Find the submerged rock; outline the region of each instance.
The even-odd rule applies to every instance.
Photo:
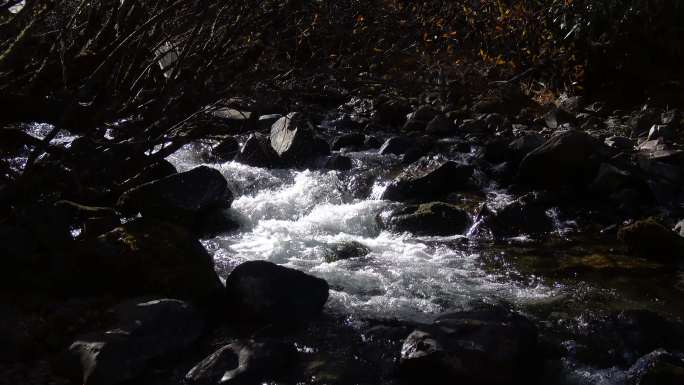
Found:
[[[332,144],[332,150],[340,150],[343,148],[356,148],[364,146],[364,143],[366,138],[364,134],[358,133],[351,133],[336,137]]]
[[[189,171],[173,175],[135,187],[125,192],[119,199],[117,206],[121,211],[129,215],[134,215],[139,212],[146,218],[155,218],[173,221],[189,226],[193,226],[201,214],[213,209],[229,208],[233,200],[233,196],[224,177],[215,169],[204,166],[200,166]]]
[[[444,160],[423,159],[409,166],[401,175],[388,185],[381,199],[397,201],[431,201],[439,199],[451,192],[457,191],[463,188],[473,174],[474,170],[472,166]]]
[[[414,383],[441,384],[468,384],[495,385],[532,383],[541,372],[541,364],[537,350],[537,331],[532,322],[520,315],[504,308],[487,305],[480,305],[472,310],[445,314],[438,317],[434,324],[419,328],[406,338],[401,351],[400,370],[402,379]]]
[[[242,264],[233,270],[226,280],[226,299],[230,316],[245,322],[264,323],[270,323],[277,322],[285,324],[308,319],[320,313],[328,297],[329,286],[325,280],[306,274],[300,271],[284,267],[265,261],[250,261]]]
[[[132,300],[116,306],[112,311],[116,320],[115,324],[108,330],[83,336],[73,343],[61,360],[60,368],[65,375],[81,383],[91,385],[113,385],[127,382],[136,378],[143,374],[152,361],[180,353],[192,345],[201,335],[204,323],[192,306],[182,301],[171,299],[156,299],[152,300]]]
[[[254,167],[273,167],[277,162],[277,155],[269,143],[267,138],[260,134],[257,133],[250,135],[239,153],[235,156],[234,161]]]
[[[326,169],[331,170],[346,171],[352,169],[353,165],[352,159],[348,157],[343,155],[339,155],[335,154],[328,157],[325,162],[324,167]]]
[[[211,154],[217,159],[222,162],[227,162],[233,160],[240,151],[240,145],[238,141],[233,137],[228,137],[215,146],[211,150]]]
[[[479,215],[483,222],[484,226],[490,230],[495,238],[503,238],[517,236],[523,234],[539,236],[549,232],[553,227],[553,223],[546,212],[547,208],[543,205],[535,200],[533,196],[529,195],[521,198],[497,210],[492,210],[485,205]]]
[[[654,218],[648,218],[623,227],[618,232],[618,239],[624,242],[631,251],[640,256],[651,259],[668,261],[677,258],[682,258],[684,255],[684,238],[680,237],[678,234],[659,223]]]
[[[418,205],[412,205],[396,211],[383,223],[384,227],[397,232],[410,232],[417,235],[438,235],[442,236],[462,234],[468,230],[472,223],[469,215],[463,210],[455,206],[446,203],[438,202],[434,202]]]
[[[386,140],[379,150],[379,154],[386,155],[388,154],[399,155],[405,154],[407,152],[413,147],[414,147],[416,142],[406,137],[395,136],[397,137],[392,137]]]
[[[199,363],[188,372],[185,378],[188,383],[195,385],[242,384],[259,383],[281,379],[291,372],[297,360],[297,351],[293,345],[275,341],[259,342],[251,340],[242,342],[234,342],[219,349]]]
[[[584,132],[572,130],[556,134],[544,144],[526,155],[521,162],[518,172],[518,177],[521,181],[532,185],[553,188],[568,186],[582,187],[587,185],[595,176],[602,157],[602,145],[595,139]]]
[[[354,241],[350,241],[348,242],[344,242],[334,245],[327,250],[324,257],[325,261],[329,263],[344,260],[355,258],[360,258],[365,256],[370,253],[370,249],[364,245],[358,242]]]
[[[313,134],[313,127],[301,113],[293,112],[275,122],[271,128],[270,139],[271,146],[280,159],[288,164],[298,165],[317,155],[324,155],[326,151],[316,139]],[[330,148],[327,148],[328,153]]]

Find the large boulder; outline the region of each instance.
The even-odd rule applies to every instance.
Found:
[[[646,258],[664,261],[670,261],[674,259],[684,257],[684,239],[675,232],[661,224],[652,218],[648,218],[623,227],[618,232],[618,239],[625,243],[632,252],[638,255]]]
[[[517,166],[527,154],[535,150],[544,144],[545,141],[543,136],[537,133],[529,133],[518,138],[510,142],[508,146],[508,160]]]
[[[382,221],[384,227],[396,232],[410,232],[417,235],[438,235],[443,236],[461,234],[465,233],[472,224],[470,217],[465,211],[455,206],[446,203],[438,202],[434,202],[417,205],[413,205],[407,206],[392,213],[387,219]]]
[[[415,142],[407,137],[400,136],[396,136],[390,138],[386,140],[379,150],[379,154],[385,155],[390,154],[397,155],[401,155],[406,153],[415,146]]]
[[[83,241],[78,248],[78,252],[67,258],[63,267],[67,271],[60,275],[62,281],[61,285],[75,296],[103,293],[123,297],[157,295],[191,300],[200,305],[208,305],[221,296],[222,285],[214,269],[213,259],[199,242],[187,229],[172,224],[144,219],[136,219],[96,238]]]
[[[211,149],[211,153],[213,157],[222,162],[232,161],[240,151],[240,145],[238,141],[233,137],[228,137],[215,146]]]
[[[518,174],[520,181],[528,184],[550,188],[558,188],[566,185],[580,187],[586,186],[595,176],[602,157],[602,144],[588,134],[580,131],[571,130],[556,134],[542,145],[526,155],[520,163]]]
[[[272,341],[258,342],[250,340],[244,342],[238,341],[222,347],[199,363],[189,371],[185,377],[187,383],[195,385],[205,385],[259,383],[281,379],[291,371],[297,359],[297,352],[294,345]]]
[[[332,150],[340,150],[344,148],[356,148],[363,147],[366,139],[365,135],[361,133],[350,133],[339,136],[335,138],[332,144]]]
[[[502,307],[486,305],[479,305],[472,310],[445,314],[438,317],[434,324],[425,326],[416,330],[407,337],[402,346],[400,362],[400,371],[402,378],[410,383],[445,384],[465,384],[496,385],[534,383],[534,378],[541,373],[540,362],[537,352],[537,331],[532,322],[520,315]]]
[[[530,194],[522,197],[501,208],[495,209],[484,206],[479,215],[479,219],[481,219],[484,226],[491,231],[492,235],[496,238],[504,238],[516,236],[523,234],[537,236],[543,235],[553,229],[553,222],[546,212],[546,206],[536,200],[534,196]]]
[[[472,166],[439,159],[428,159],[424,158],[407,167],[405,171],[389,184],[383,194],[382,199],[397,201],[419,201],[426,202],[438,200],[449,193],[462,189],[471,177],[474,170]]]
[[[267,138],[260,134],[256,133],[249,137],[243,146],[240,152],[235,156],[234,161],[254,167],[273,167],[277,162],[278,156],[271,146]]]
[[[640,359],[627,371],[627,384],[632,385],[678,385],[684,383],[684,356],[680,354],[673,354],[662,349],[651,352]]]
[[[320,142],[315,139],[313,132],[313,127],[302,113],[293,112],[275,122],[271,128],[270,139],[271,146],[276,153],[285,163],[290,164],[299,165],[311,158],[317,155],[322,155],[326,152]]]
[[[284,267],[265,261],[250,261],[242,264],[233,270],[226,280],[226,297],[229,314],[241,321],[250,322],[254,324],[279,322],[284,324],[305,320],[319,314],[328,298],[329,287],[326,281],[294,269]]]
[[[116,306],[112,311],[116,322],[107,330],[82,336],[70,346],[58,366],[65,375],[82,384],[95,385],[115,385],[132,380],[144,373],[152,361],[177,355],[190,347],[202,334],[204,322],[192,306],[182,301],[171,299],[155,299],[151,300],[132,300]]]
[[[117,206],[123,212],[130,215],[141,213],[143,217],[162,219],[177,222],[184,225],[193,226],[197,223],[199,216],[210,210],[229,208],[233,199],[232,193],[228,187],[227,182],[218,170],[204,166],[200,166],[189,171],[173,175],[135,187],[125,192],[119,199]]]

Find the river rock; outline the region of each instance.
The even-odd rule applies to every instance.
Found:
[[[632,385],[675,385],[684,384],[684,357],[680,354],[672,354],[663,349],[659,349],[648,354],[637,361],[627,372],[627,384]]]
[[[247,140],[239,153],[235,156],[234,160],[240,163],[255,167],[273,167],[277,162],[278,156],[269,143],[267,138],[260,134],[254,132]]]
[[[381,147],[382,143],[374,136],[367,136],[364,141],[364,147],[370,149],[377,149]]]
[[[293,112],[281,118],[272,125],[270,139],[271,146],[276,153],[282,160],[288,164],[301,164],[313,156],[321,154],[319,150],[320,145],[314,141],[313,128],[310,122],[306,119],[302,113]]]
[[[393,231],[400,232],[410,232],[417,235],[435,235],[444,236],[462,234],[466,232],[472,224],[470,217],[465,211],[455,206],[441,202],[434,202],[418,205],[411,205],[398,210],[392,213],[388,219],[384,221],[383,226]]]
[[[443,314],[432,324],[417,329],[406,338],[401,349],[400,372],[402,379],[412,383],[443,384],[466,384],[495,385],[533,383],[541,370],[537,352],[537,331],[532,322],[520,315],[502,307],[487,305],[480,305],[472,310]]]
[[[346,156],[342,155],[335,154],[330,156],[325,159],[325,163],[323,166],[324,169],[342,171],[346,171],[352,169],[353,165],[352,159]]]
[[[608,163],[602,163],[596,176],[596,177],[589,187],[590,190],[597,192],[605,196],[608,196],[629,187],[634,181],[630,172],[618,168]]]
[[[261,115],[258,119],[257,124],[257,128],[261,131],[266,131],[270,130],[274,123],[279,120],[283,116],[279,114],[268,114],[266,115]]]
[[[518,172],[518,177],[521,181],[529,184],[551,188],[556,188],[566,185],[570,185],[580,187],[585,186],[595,177],[602,155],[602,145],[595,139],[585,132],[571,130],[556,134],[542,145],[525,156],[521,162]]]
[[[666,125],[660,125],[656,124],[651,127],[648,135],[647,140],[654,140],[662,138],[662,139],[667,140],[671,139],[673,137],[674,133],[670,126]]]
[[[79,252],[67,259],[64,268],[68,270],[59,279],[64,281],[63,286],[76,295],[94,295],[98,293],[120,296],[160,295],[191,300],[200,305],[209,304],[221,295],[222,285],[214,269],[213,259],[204,248],[187,229],[172,224],[144,219],[136,219],[94,239],[84,241],[78,248]]]
[[[364,146],[364,143],[366,138],[364,134],[358,133],[350,133],[348,134],[342,135],[335,138],[332,144],[332,150],[340,150],[343,148],[356,148]]]
[[[451,192],[457,191],[463,188],[473,174],[474,170],[473,166],[440,159],[428,159],[424,158],[407,167],[394,181],[389,184],[383,194],[382,199],[397,201],[432,201],[437,200]]]
[[[211,150],[211,154],[217,159],[222,162],[227,162],[233,160],[240,151],[240,145],[238,141],[233,137],[228,137],[215,146]]]
[[[533,151],[543,145],[545,141],[544,137],[540,134],[536,133],[528,133],[512,141],[508,145],[508,159],[512,164],[517,166],[527,154]]]
[[[670,261],[684,256],[684,239],[676,233],[658,222],[653,218],[648,218],[623,227],[618,232],[618,239],[625,243],[630,250],[637,255],[646,258],[665,261]]]
[[[124,192],[137,186],[170,176],[178,173],[174,165],[166,160],[161,160],[143,168],[143,169],[132,177],[122,182],[119,186],[119,191]]]
[[[188,383],[193,385],[244,384],[259,383],[281,379],[290,372],[297,360],[297,351],[293,345],[274,341],[258,342],[251,340],[234,342],[219,349],[199,363],[188,372],[185,378]]]
[[[679,234],[680,237],[684,237],[684,219],[682,219],[675,225],[674,230],[675,232]]]
[[[354,241],[349,241],[336,244],[326,250],[324,257],[325,261],[329,263],[335,262],[337,261],[363,257],[370,253],[370,249],[361,243]]]
[[[531,194],[522,197],[507,205],[496,210],[484,206],[478,216],[483,222],[484,226],[490,230],[495,238],[503,238],[517,236],[523,234],[538,236],[545,234],[553,229],[553,223],[550,217],[546,214],[547,207],[538,201]]]
[[[226,280],[226,297],[229,314],[241,321],[255,323],[271,323],[275,322],[286,323],[305,320],[320,313],[328,297],[329,286],[325,280],[309,275],[297,270],[284,267],[265,261],[249,261],[240,265],[232,271]]]
[[[218,170],[204,166],[200,166],[189,171],[169,176],[134,188],[125,192],[119,199],[117,206],[124,214],[133,215],[139,212],[146,218],[156,218],[173,221],[189,226],[194,226],[200,214],[213,209],[229,208],[234,197],[228,187],[227,182]]]
[[[175,355],[182,352],[195,343],[202,333],[204,322],[192,306],[182,301],[171,299],[156,299],[152,300],[133,300],[119,305],[112,310],[116,321],[112,327],[105,331],[82,336],[69,347],[68,351],[61,360],[60,367],[64,374],[80,383],[91,385],[112,385],[124,383],[136,378],[145,372],[151,361]]]
[[[439,136],[447,136],[453,134],[455,130],[455,126],[453,121],[449,119],[443,114],[438,114],[427,124],[426,128],[426,132],[429,134]]]
[[[604,142],[608,147],[613,148],[619,150],[626,150],[630,151],[634,150],[635,142],[631,139],[626,137],[620,136],[614,136],[607,138]]]
[[[396,136],[394,137],[388,138],[380,148],[378,152],[383,155],[391,154],[396,155],[400,155],[404,154],[410,150],[415,145],[415,141],[414,141],[407,137]]]

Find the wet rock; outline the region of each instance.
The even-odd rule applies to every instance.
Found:
[[[666,111],[661,114],[661,124],[666,125],[671,129],[675,131],[679,129],[681,125],[684,121],[684,117],[681,111],[677,109],[671,109]]]
[[[13,362],[31,358],[44,349],[44,345],[40,342],[42,325],[44,321],[35,316],[22,312],[10,305],[2,304],[0,307],[0,362]]]
[[[110,330],[82,336],[72,344],[59,365],[63,373],[78,382],[90,385],[113,385],[127,382],[136,378],[145,372],[151,361],[165,357],[171,357],[182,352],[192,345],[201,335],[204,323],[192,306],[182,301],[171,299],[156,299],[152,300],[133,300],[117,306],[112,311],[117,321]]]
[[[420,106],[417,110],[408,115],[407,120],[402,129],[402,131],[407,132],[423,131],[425,129],[429,122],[433,120],[438,114],[436,110],[430,106],[424,105],[425,106]]]
[[[631,116],[628,120],[627,125],[631,132],[631,137],[637,137],[648,132],[651,127],[658,122],[659,118],[655,110],[650,108],[644,108]]]
[[[352,169],[353,165],[352,159],[348,157],[343,155],[339,155],[335,154],[328,157],[325,163],[324,167],[325,169],[342,171],[346,171]]]
[[[355,148],[362,147],[366,139],[365,135],[360,133],[352,133],[339,136],[333,141],[332,146],[332,150],[339,150],[343,148]]]
[[[556,130],[563,127],[570,127],[574,126],[575,122],[575,117],[570,113],[562,109],[554,108],[548,112],[544,116],[544,120],[547,127],[553,130]]]
[[[326,142],[325,146],[327,150],[322,148],[321,143],[315,140],[313,133],[313,127],[303,114],[297,112],[293,112],[284,117],[280,118],[271,128],[270,140],[271,146],[276,153],[285,164],[299,165],[309,159],[318,155],[323,155],[330,152]]]
[[[684,219],[681,219],[675,226],[674,231],[679,234],[680,237],[684,237]]]
[[[232,271],[226,280],[226,290],[227,308],[230,316],[245,322],[262,323],[289,323],[305,320],[319,314],[328,298],[328,285],[326,281],[309,275],[297,270],[284,267],[265,261],[250,261],[242,264]]]
[[[540,362],[537,351],[537,332],[535,326],[524,317],[505,308],[488,305],[480,305],[471,311],[449,313],[439,316],[434,324],[419,328],[406,338],[401,350],[400,371],[402,379],[412,383],[442,384],[453,383],[493,385],[532,383],[540,373]]]
[[[509,140],[505,138],[496,138],[490,140],[485,144],[484,149],[484,158],[489,162],[494,164],[498,164],[506,161],[509,157]]]
[[[215,169],[204,166],[200,166],[189,171],[173,175],[132,188],[121,195],[117,204],[118,209],[129,215],[140,213],[147,218],[156,218],[173,221],[188,226],[194,226],[199,215],[211,210],[229,208],[232,202],[233,196],[224,177]]]
[[[604,142],[608,147],[613,148],[619,150],[626,150],[630,151],[634,149],[635,145],[634,141],[626,137],[620,136],[614,136],[607,138]]]
[[[621,170],[610,164],[606,163],[602,163],[596,177],[589,187],[591,190],[607,196],[620,191],[628,187],[633,181],[632,175],[627,171]]]
[[[407,137],[398,137],[393,137],[386,140],[379,150],[379,154],[385,155],[388,154],[400,155],[404,154],[410,150],[415,145],[415,141],[414,141]]]
[[[663,349],[659,349],[648,354],[637,361],[627,372],[627,384],[632,385],[678,385],[684,383],[684,357],[680,354],[678,355],[672,354]]]
[[[240,145],[238,141],[233,137],[228,137],[218,144],[211,149],[211,154],[217,159],[222,162],[227,162],[233,160],[240,151]]]
[[[376,122],[383,125],[394,127],[402,125],[406,120],[406,116],[410,111],[410,106],[407,100],[400,98],[396,98],[385,96],[383,95],[375,99],[373,103],[375,110],[373,114],[373,117]]]
[[[122,182],[119,186],[119,191],[124,192],[135,187],[160,179],[177,174],[177,170],[171,163],[166,160],[161,160],[146,167],[132,177]]]
[[[198,236],[204,238],[212,237],[239,229],[240,225],[236,219],[225,210],[211,210],[200,215],[193,229],[194,233]]]
[[[278,156],[269,143],[267,138],[260,134],[255,133],[248,138],[241,150],[236,156],[234,160],[240,163],[255,167],[273,167],[277,162]]]
[[[76,295],[94,295],[98,293],[119,296],[140,296],[153,294],[191,300],[202,305],[210,303],[220,296],[222,285],[214,270],[213,259],[188,230],[168,223],[139,219],[127,223],[94,239],[84,241],[76,253],[64,261],[66,272],[58,277],[63,288]]]
[[[370,249],[359,242],[353,241],[349,241],[336,244],[326,250],[324,258],[326,262],[331,263],[337,261],[363,257],[370,253]]]
[[[647,140],[654,140],[662,138],[663,139],[668,140],[672,138],[674,134],[673,130],[669,126],[665,125],[654,125],[650,128]]]
[[[478,216],[483,222],[484,226],[490,230],[495,238],[504,238],[516,236],[523,234],[538,236],[545,234],[553,229],[553,222],[546,213],[547,207],[540,202],[536,201],[533,195],[526,195],[507,205],[497,210],[492,210],[485,205]]]
[[[583,96],[577,96],[567,97],[567,96],[563,98],[559,98],[559,108],[567,112],[572,113],[577,113],[581,111],[585,104]]]
[[[623,227],[618,232],[618,239],[625,243],[630,250],[634,253],[645,258],[666,261],[683,257],[684,255],[684,239],[673,231],[659,223],[653,218],[648,218]]]
[[[273,341],[261,342],[251,341],[240,341],[224,346],[191,369],[187,374],[185,378],[188,383],[195,385],[243,384],[259,383],[283,379],[291,372],[297,360],[297,352],[293,345]]]
[[[603,153],[602,145],[590,135],[580,131],[566,131],[555,135],[542,145],[525,156],[519,166],[518,175],[519,180],[529,184],[551,188],[556,188],[566,185],[581,187],[586,186],[596,175]]]
[[[367,136],[364,141],[364,147],[370,149],[377,149],[381,147],[382,143],[374,136]]]
[[[455,126],[452,120],[448,119],[444,114],[438,114],[428,123],[426,127],[426,131],[428,134],[440,136],[447,136],[453,134],[455,130]]]
[[[544,137],[537,133],[528,133],[510,142],[508,146],[508,160],[514,165],[518,165],[526,155],[543,145],[545,141]]]
[[[279,114],[267,114],[269,115],[264,115],[260,116],[257,122],[257,128],[261,131],[266,131],[270,130],[274,123],[279,120],[283,116]]]
[[[419,161],[407,167],[407,169],[388,186],[382,196],[382,199],[397,201],[430,201],[437,200],[451,192],[457,191],[463,188],[473,174],[474,170],[472,166],[444,160],[440,159],[428,159],[424,158]]]
[[[432,202],[419,205],[412,205],[393,212],[389,218],[383,221],[383,226],[393,231],[400,232],[410,232],[417,235],[436,235],[443,236],[461,234],[465,233],[472,224],[470,217],[465,211],[455,206],[446,203],[438,202]]]

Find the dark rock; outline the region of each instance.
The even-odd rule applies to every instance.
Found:
[[[284,117],[280,118],[271,128],[270,140],[271,146],[282,160],[288,164],[298,165],[312,157],[321,154],[320,148],[320,143],[316,143],[313,134],[313,127],[303,114],[294,112]]]
[[[684,219],[681,219],[675,226],[674,231],[678,233],[680,237],[684,237]]]
[[[166,177],[177,174],[177,170],[171,163],[166,160],[161,160],[150,165],[144,168],[137,174],[121,183],[119,187],[119,191],[126,191],[132,188]]]
[[[309,275],[297,270],[284,267],[265,261],[250,261],[240,265],[231,272],[226,281],[226,296],[230,315],[242,321],[261,323],[268,323],[277,322],[284,323],[305,320],[314,316],[320,312],[328,297],[328,285],[326,281]]]
[[[280,342],[259,342],[251,341],[236,342],[223,347],[205,359],[190,370],[185,378],[188,383],[196,385],[241,384],[260,383],[269,381],[280,380],[289,374],[297,360],[297,351],[293,345]]]
[[[684,239],[673,231],[659,223],[654,218],[648,218],[623,227],[618,232],[618,239],[625,243],[632,252],[640,256],[650,259],[669,261],[684,256]]]
[[[240,145],[238,141],[233,137],[228,137],[218,144],[211,149],[211,154],[217,159],[222,162],[227,162],[233,160],[240,151]]]
[[[637,137],[648,132],[651,127],[659,121],[656,111],[650,108],[646,108],[636,113],[629,118],[627,125],[631,131],[631,137]]]
[[[661,138],[667,140],[672,139],[674,132],[669,126],[665,125],[654,125],[650,128],[647,140],[655,140]]]
[[[211,210],[200,215],[196,222],[193,230],[198,236],[203,238],[212,237],[239,229],[240,225],[229,213],[224,210]]]
[[[311,147],[309,151],[312,157],[319,156],[325,156],[331,154],[330,146],[324,138],[318,137],[314,137]]]
[[[562,98],[559,102],[559,108],[567,112],[572,113],[579,113],[584,106],[584,100],[582,96],[574,96]]]
[[[666,111],[661,114],[661,124],[666,125],[675,131],[678,130],[684,121],[684,117],[679,109],[671,109]]]
[[[436,110],[430,106],[426,105],[421,106],[415,111],[408,115],[408,118],[402,129],[405,132],[411,132],[422,131],[425,129],[429,122],[433,120],[438,114]]]
[[[432,202],[419,205],[411,205],[393,212],[388,219],[383,221],[383,226],[393,231],[400,232],[410,232],[417,235],[435,235],[444,236],[462,234],[468,230],[472,223],[469,215],[463,210],[455,206],[446,203],[438,202]]]
[[[342,155],[332,155],[328,157],[324,166],[325,169],[343,171],[351,170],[353,166],[352,159],[346,156]]]
[[[365,147],[369,149],[376,149],[381,147],[382,143],[374,136],[367,136],[364,141],[364,147]]]
[[[213,259],[199,242],[185,229],[171,224],[141,219],[132,221],[94,239],[84,241],[77,250],[80,250],[64,262],[66,271],[59,279],[65,281],[60,284],[76,295],[104,293],[117,296],[128,296],[159,295],[191,300],[202,305],[209,304],[221,295],[222,285],[214,269]]]
[[[527,154],[533,151],[543,145],[545,141],[544,137],[542,135],[535,133],[530,133],[513,140],[508,146],[508,152],[509,156],[508,161],[517,166]]]
[[[405,99],[397,98],[391,98],[384,95],[375,99],[373,103],[375,109],[373,117],[376,122],[382,125],[386,125],[394,127],[402,125],[406,120],[406,116],[410,111],[410,105]]]
[[[201,335],[204,323],[192,306],[181,301],[170,299],[151,300],[126,302],[113,309],[117,322],[110,330],[83,336],[71,345],[68,352],[62,359],[61,368],[65,375],[81,383],[92,385],[111,385],[123,383],[136,378],[145,372],[151,361],[165,357],[172,357],[182,352],[192,345]]]
[[[659,349],[648,354],[637,361],[627,372],[627,384],[632,385],[678,385],[684,383],[684,356],[669,353],[665,350]]]
[[[260,134],[255,133],[248,138],[241,150],[236,156],[234,160],[240,163],[255,167],[273,167],[277,162],[278,156],[269,143],[267,138]]]
[[[486,305],[482,305],[469,311],[449,313],[439,316],[434,324],[419,328],[406,338],[401,350],[400,372],[403,379],[411,383],[444,384],[469,384],[496,385],[532,383],[539,376],[541,363],[538,356],[536,328],[528,319],[507,309]]]
[[[556,188],[566,185],[581,187],[586,186],[595,176],[603,154],[602,145],[590,135],[580,131],[566,131],[555,135],[542,145],[526,155],[519,166],[518,177],[521,181],[529,184],[551,188]]]
[[[630,151],[634,149],[635,145],[634,141],[626,137],[618,136],[613,136],[605,139],[605,144],[609,147],[619,150],[628,150]]]
[[[393,137],[386,140],[384,144],[379,148],[379,153],[384,155],[389,154],[400,155],[404,154],[412,148],[416,144],[415,141],[407,137]]]
[[[44,344],[40,342],[42,325],[44,321],[39,319],[39,317],[23,313],[9,305],[4,304],[0,306],[0,362],[16,362],[34,357],[44,349]]]
[[[484,149],[484,158],[489,162],[493,164],[497,164],[501,163],[505,161],[509,158],[509,140],[505,138],[495,138],[490,140],[485,144]]]
[[[349,147],[354,148],[362,147],[364,144],[366,138],[364,134],[358,133],[352,133],[339,136],[333,141],[332,146],[332,150],[339,150],[343,148]]]
[[[568,125],[572,126],[575,122],[575,117],[571,114],[564,110],[558,108],[554,108],[548,112],[544,116],[544,120],[548,128],[555,130]]]
[[[523,234],[540,236],[547,233],[553,229],[553,223],[546,212],[546,206],[541,203],[536,201],[532,195],[528,195],[520,198],[504,207],[494,211],[485,205],[479,215],[479,219],[483,219],[483,224],[491,231],[495,238],[503,238],[515,236]]]
[[[174,221],[189,226],[194,226],[199,216],[207,211],[224,208],[229,208],[233,200],[233,196],[224,177],[215,169],[204,166],[200,166],[189,171],[173,175],[138,186],[125,192],[119,199],[117,206],[124,214],[133,215],[139,212],[146,218],[156,218]]]
[[[442,114],[438,114],[427,124],[426,131],[428,134],[440,136],[447,136],[453,134],[455,130],[455,126],[453,122],[444,115]]]
[[[363,257],[370,253],[370,249],[359,242],[353,241],[349,241],[333,245],[327,249],[324,258],[326,262],[331,263],[337,261]]]
[[[458,163],[451,161],[424,159],[411,165],[397,178],[388,186],[382,196],[382,199],[397,201],[407,201],[416,200],[425,202],[439,199],[444,195],[462,189],[471,177],[474,170],[472,166]]]
[[[275,122],[282,118],[282,115],[278,114],[270,114],[268,115],[264,115],[260,116],[257,122],[257,128],[261,131],[269,131]]]
[[[606,163],[602,163],[596,177],[589,187],[593,191],[597,192],[606,196],[616,193],[628,187],[633,181],[632,175],[627,171],[621,170],[610,164]]]

